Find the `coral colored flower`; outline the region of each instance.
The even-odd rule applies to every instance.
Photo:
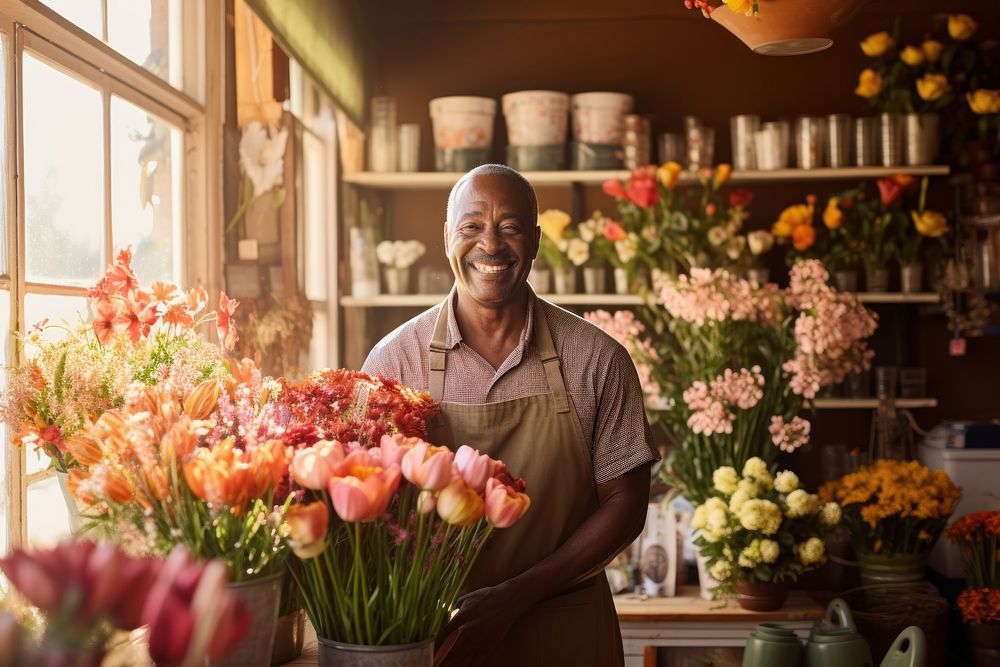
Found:
[[[422,489],[434,491],[439,490],[451,482],[452,474],[452,465],[456,455],[445,447],[434,447],[425,442],[420,442],[404,455],[401,465],[402,474],[409,481]]]
[[[218,403],[219,396],[221,389],[219,381],[213,378],[203,382],[196,387],[188,397],[184,405],[184,413],[191,419],[207,419],[215,409]]]
[[[485,489],[487,480],[496,475],[502,464],[485,454],[481,454],[469,446],[463,445],[457,450],[454,460],[454,467],[465,483],[479,492]]]
[[[186,300],[187,306],[191,314],[195,315],[205,308],[207,304],[207,294],[205,290],[199,287],[200,288],[192,288],[188,290]]]
[[[886,206],[890,206],[899,201],[903,194],[904,188],[892,178],[887,177],[876,180],[882,203]]]
[[[318,556],[325,548],[325,542],[329,520],[329,513],[325,501],[317,501],[305,505],[297,504],[292,504],[285,513],[285,521],[289,529],[289,544],[297,557],[304,560]]]
[[[104,345],[108,345],[114,336],[115,332],[121,328],[125,321],[120,315],[120,311],[118,303],[109,299],[101,299],[96,302],[96,313],[93,323],[93,327],[95,334],[100,342]]]
[[[387,467],[391,465],[400,465],[408,452],[415,446],[423,441],[421,439],[413,437],[407,437],[401,434],[390,435],[386,434],[381,437],[379,446],[377,450],[371,450],[373,454],[378,451],[380,460],[383,466]]]
[[[622,182],[617,179],[607,179],[602,184],[602,189],[605,194],[617,198],[626,198],[626,191]]]
[[[131,292],[139,287],[139,282],[131,267],[132,257],[132,248],[128,247],[119,251],[113,263],[109,268],[103,280],[107,291],[111,294],[126,297]]]
[[[865,55],[872,57],[879,57],[889,50],[894,44],[894,40],[887,31],[880,31],[880,32],[872,34],[867,37],[861,42],[860,46]]]
[[[792,237],[793,247],[799,251],[804,251],[812,247],[815,242],[816,236],[816,229],[810,225],[799,225],[793,229]]]
[[[343,461],[346,455],[342,444],[335,441],[320,441],[311,447],[299,450],[294,455],[291,465],[291,474],[296,483],[303,487],[314,490],[320,490],[326,488],[330,480],[335,474],[338,467]]]
[[[194,321],[193,317],[185,304],[181,303],[176,303],[169,306],[162,317],[163,321],[167,322],[168,324],[184,328],[192,326]]]
[[[162,304],[165,308],[177,298],[179,293],[177,285],[171,282],[163,281],[154,281],[151,285],[151,290],[150,295],[152,303],[158,306]]]
[[[339,517],[346,522],[369,522],[379,517],[385,510],[398,487],[402,474],[398,467],[384,468],[372,465],[355,465],[349,470],[349,474],[343,477],[333,477],[328,484],[334,508]]]
[[[530,507],[530,499],[527,495],[499,482],[492,478],[487,481],[485,489],[485,513],[488,520],[497,528],[505,528],[511,526],[521,518]]]
[[[654,179],[647,175],[633,175],[628,181],[625,187],[627,198],[636,205],[642,208],[648,208],[659,201],[659,193]]]
[[[605,238],[612,242],[616,242],[621,241],[627,238],[627,233],[622,225],[619,222],[611,220],[607,224],[604,231]]]
[[[231,322],[231,318],[239,304],[237,300],[229,298],[223,291],[220,295],[219,305],[216,311],[216,322],[217,334],[220,342],[225,349],[230,350],[234,349],[235,345],[239,338],[235,328]]]
[[[441,519],[451,525],[459,527],[470,525],[484,516],[485,507],[482,496],[473,488],[469,486],[461,479],[455,479],[439,493],[437,503],[437,512]]]
[[[91,466],[99,464],[103,458],[99,440],[82,433],[77,433],[65,440],[65,448],[67,452],[71,454],[76,461],[86,466]]]

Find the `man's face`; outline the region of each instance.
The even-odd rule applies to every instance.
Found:
[[[445,245],[447,254],[459,288],[481,305],[502,305],[509,302],[526,280],[538,248],[539,233],[527,193],[515,180],[498,174],[485,174],[474,177],[462,187],[456,198],[453,220],[445,224]]]

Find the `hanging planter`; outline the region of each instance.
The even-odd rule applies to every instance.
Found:
[[[853,18],[868,0],[810,0],[806,2],[799,0],[758,0],[759,15],[748,15],[720,6],[711,12],[710,17],[731,32],[756,53],[764,55],[801,55],[825,50],[833,44],[833,33]]]

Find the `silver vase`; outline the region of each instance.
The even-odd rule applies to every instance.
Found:
[[[583,269],[584,291],[588,294],[601,294],[605,293],[606,287],[606,269],[602,266],[585,266]]]
[[[320,667],[432,667],[434,660],[434,639],[404,645],[372,646],[357,645],[334,641],[321,637],[317,637]]]
[[[883,293],[888,291],[889,277],[889,271],[887,267],[874,265],[866,265],[866,291],[873,292]]]
[[[556,294],[572,294],[576,292],[576,267],[572,265],[553,268],[554,284]]]
[[[922,287],[922,266],[919,262],[901,266],[901,291],[907,294],[911,294],[920,292]]]
[[[386,288],[386,293],[392,295],[402,295],[409,293],[410,271],[409,267],[403,268],[384,266],[383,272]]]
[[[939,116],[935,113],[909,113],[905,115],[906,159],[906,164],[912,166],[928,165],[933,164],[938,154],[939,146]]]
[[[836,271],[834,275],[834,280],[837,290],[841,292],[856,292],[858,287],[858,272],[854,269],[844,270]]]
[[[620,295],[631,293],[628,271],[623,268],[615,268],[613,274],[615,289],[615,293]]]
[[[276,574],[257,578],[244,582],[229,583],[226,587],[238,596],[250,611],[252,616],[250,629],[246,636],[231,652],[220,659],[207,661],[208,667],[270,667],[280,602],[283,572]]]
[[[528,281],[535,292],[541,294],[548,294],[551,288],[551,271],[546,267],[533,266],[528,275]]]
[[[882,113],[879,117],[880,158],[882,166],[890,167],[901,166],[903,163],[905,128],[903,117],[896,113]]]

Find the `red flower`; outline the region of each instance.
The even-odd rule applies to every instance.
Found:
[[[131,267],[132,257],[132,249],[128,248],[120,250],[113,263],[108,269],[104,279],[107,291],[114,295],[126,296],[131,291],[139,287],[139,282]]]
[[[217,332],[220,342],[226,350],[233,350],[239,338],[235,328],[231,322],[231,318],[239,304],[237,300],[228,298],[223,291],[220,295],[219,305],[216,311],[217,318],[216,322],[217,328]]]
[[[609,179],[603,182],[602,187],[603,191],[608,195],[617,198],[626,198],[626,191],[622,182],[617,179]]]
[[[716,211],[716,205],[710,202],[705,206],[705,211],[708,216],[713,216]]]
[[[623,226],[618,221],[609,221],[605,228],[605,236],[609,241],[614,242],[620,241],[627,238],[627,234]]]
[[[116,332],[128,323],[127,319],[120,311],[118,302],[107,299],[101,299],[97,301],[97,312],[93,324],[94,331],[100,342],[104,345],[108,345]]]
[[[729,194],[729,203],[731,207],[746,207],[753,201],[753,192],[746,188],[738,188]]]
[[[659,192],[654,178],[643,175],[630,178],[625,188],[627,197],[631,201],[636,205],[642,208],[647,208],[659,201]]]
[[[877,180],[877,185],[879,190],[882,203],[886,206],[890,206],[897,202],[903,196],[904,192],[911,188],[915,182],[913,178],[906,175],[898,175],[882,178]]]
[[[148,335],[152,326],[158,318],[156,305],[149,302],[149,295],[141,291],[137,291],[132,293],[126,301],[124,309],[119,313],[119,317],[124,319],[126,323],[124,328],[128,331],[129,337],[132,343],[136,343],[142,338]]]
[[[168,324],[186,328],[192,326],[193,322],[193,316],[184,303],[177,303],[170,306],[164,314],[163,318]]]

